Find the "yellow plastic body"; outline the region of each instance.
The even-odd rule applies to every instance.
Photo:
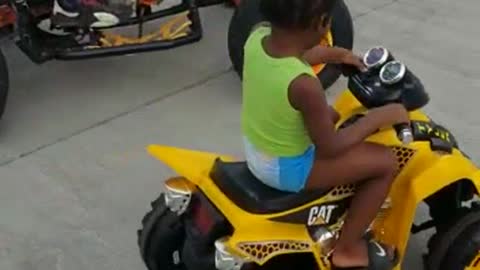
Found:
[[[480,250],[478,254],[474,259],[473,259],[469,266],[464,269],[466,270],[480,270]]]
[[[281,213],[274,214],[260,215],[249,213],[241,209],[222,193],[208,176],[216,158],[220,157],[224,161],[233,160],[232,157],[211,153],[202,152],[157,145],[152,145],[147,148],[149,153],[166,164],[177,173],[198,187],[216,206],[231,223],[234,228],[234,232],[228,242],[228,247],[232,252],[249,259],[261,265],[273,257],[282,254],[300,252],[311,252],[317,261],[320,269],[330,269],[328,261],[310,237],[306,229],[306,225],[277,222],[269,219],[315,205],[338,199],[349,194],[335,195],[331,192],[325,196],[304,206]],[[410,231],[417,207],[423,200],[443,188],[462,179],[469,179],[480,192],[480,171],[470,160],[464,157],[460,151],[454,150],[451,154],[432,152],[428,142],[414,142],[407,146],[403,146],[396,136],[396,132],[392,129],[386,129],[372,136],[367,140],[398,148],[402,151],[410,153],[410,158],[404,162],[403,167],[396,180],[389,196],[391,200],[391,208],[376,219],[373,226],[375,235],[379,240],[397,247],[402,258],[410,235]],[[344,91],[334,103],[343,120],[360,111],[365,110],[349,91]],[[428,120],[427,116],[420,111],[411,112],[411,120]],[[265,245],[266,252],[261,251]],[[255,247],[257,252],[251,253]],[[396,269],[401,269],[401,263]]]

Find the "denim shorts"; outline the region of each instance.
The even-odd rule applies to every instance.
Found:
[[[276,157],[268,155],[259,151],[244,137],[244,146],[247,163],[250,170],[260,181],[269,186],[276,189],[289,192],[298,192],[304,189],[314,163],[315,155],[315,148],[312,144],[302,155],[291,157]]]

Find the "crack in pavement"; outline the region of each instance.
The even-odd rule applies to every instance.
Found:
[[[354,20],[357,19],[364,17],[372,13],[389,7],[395,4],[400,2],[400,0],[393,0],[390,2],[388,2],[378,6],[372,8],[367,11],[358,14],[354,16],[353,17]]]
[[[131,114],[141,109],[147,108],[150,106],[177,95],[194,89],[220,77],[228,73],[232,70],[232,67],[228,67],[230,68],[220,70],[192,83],[178,89],[170,93],[147,101],[128,110],[119,113],[84,128],[78,130],[65,136],[58,138],[53,141],[39,146],[31,150],[21,153],[14,157],[8,159],[0,163],[0,168],[23,158],[27,157],[37,152],[49,147],[68,140],[72,138],[82,134],[88,131],[104,125],[118,119]]]

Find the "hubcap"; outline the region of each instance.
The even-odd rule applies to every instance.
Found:
[[[477,255],[465,269],[466,270],[480,270],[480,249]]]
[[[319,45],[328,47],[332,47],[333,45],[333,39],[332,34],[330,29],[325,36],[320,42]],[[318,64],[320,65],[313,66],[313,71],[314,69],[315,74],[319,74],[323,69],[326,65],[324,64]]]

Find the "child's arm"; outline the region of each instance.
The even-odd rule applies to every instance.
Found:
[[[345,64],[352,65],[356,67],[360,70],[365,70],[366,68],[361,58],[354,54],[349,50],[343,48],[337,47],[327,47],[319,45],[307,51],[304,55],[304,59],[311,65],[315,65],[327,63],[328,64]]]
[[[402,123],[408,123],[408,114],[404,107],[399,104],[389,105],[379,108],[371,110],[366,116],[360,119],[354,124],[346,128],[336,131],[332,117],[331,110],[327,102],[323,89],[319,80],[307,75],[302,75],[293,81],[289,89],[289,100],[292,106],[301,112],[306,126],[313,143],[319,148],[319,153],[325,157],[331,157],[340,154],[349,149],[353,146],[363,141],[370,135],[383,126],[392,125]]]
[[[340,114],[331,106],[329,106],[330,114],[333,122],[335,126],[336,123],[337,125],[337,123],[340,119]]]

